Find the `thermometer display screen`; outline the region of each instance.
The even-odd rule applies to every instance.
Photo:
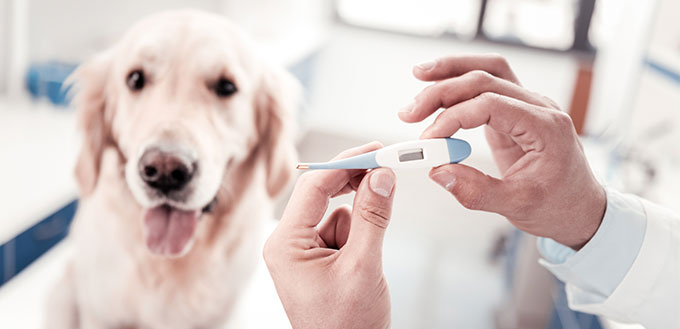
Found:
[[[398,152],[398,158],[400,162],[407,162],[412,161],[423,160],[424,158],[423,149],[421,148],[415,148],[417,149],[413,149],[403,150]]]

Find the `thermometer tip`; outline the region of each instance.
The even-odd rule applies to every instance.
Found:
[[[302,170],[309,169],[309,165],[307,164],[301,163],[296,166],[296,169]]]

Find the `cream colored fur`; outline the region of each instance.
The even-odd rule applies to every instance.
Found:
[[[233,26],[220,16],[189,10],[157,13],[134,25],[117,44],[78,69],[73,78],[77,89],[75,101],[81,120],[84,138],[76,170],[81,196],[79,208],[68,238],[74,247],[75,255],[53,295],[46,328],[215,328],[225,322],[260,256],[260,239],[262,220],[271,216],[271,199],[286,186],[296,160],[291,134],[292,114],[297,98],[297,85],[287,73],[257,56],[246,38]],[[153,206],[153,201],[146,197],[136,169],[143,148],[157,141],[177,141],[190,146],[197,156],[202,170],[196,180],[196,187],[186,206],[200,208],[217,195],[217,205],[213,212],[201,215],[191,248],[179,258],[157,257],[148,251],[142,236],[142,208]],[[148,86],[136,95],[127,89],[126,78],[130,71],[141,68],[149,74]],[[227,99],[216,97],[209,85],[221,76],[226,76],[236,84],[238,92]]]

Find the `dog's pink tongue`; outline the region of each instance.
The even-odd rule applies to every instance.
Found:
[[[154,208],[146,209],[143,215],[144,224],[146,229],[144,233],[145,234],[146,244],[150,251],[156,254],[167,256],[175,256],[180,254],[192,239],[200,215],[200,211],[187,211],[181,210],[167,206],[160,206]]]

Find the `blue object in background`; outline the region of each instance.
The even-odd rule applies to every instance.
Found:
[[[670,67],[652,59],[648,58],[644,60],[646,66],[657,73],[678,84],[680,84],[680,72],[674,70]]]
[[[69,75],[74,71],[77,65],[75,64],[56,62],[48,62],[44,63],[35,63],[30,66],[26,75],[26,86],[29,92],[34,99],[39,99],[46,98],[52,103],[59,106],[67,106],[70,101],[68,97],[69,86],[65,86],[64,82]]]
[[[553,315],[549,329],[603,329],[598,317],[594,315],[575,311],[569,309],[565,289],[565,284],[556,279],[556,295],[554,295]]]
[[[0,245],[0,286],[9,280],[24,269],[39,257],[59,242],[67,235],[70,224],[75,214],[77,206],[77,199],[69,203],[54,213],[2,245]]]

